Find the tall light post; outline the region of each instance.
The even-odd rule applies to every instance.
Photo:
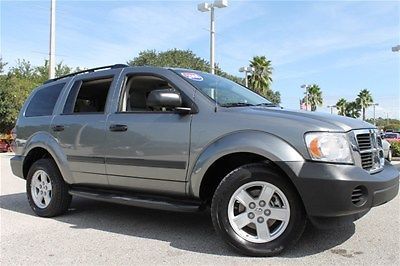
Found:
[[[248,87],[248,73],[250,73],[254,72],[255,68],[254,70],[254,67],[247,66],[249,67],[241,67],[239,70],[239,72],[244,72],[245,76],[245,87]]]
[[[399,52],[400,50],[400,45],[399,45],[392,47],[392,52]]]
[[[198,10],[202,12],[206,12],[211,11],[210,22],[210,63],[211,67],[210,71],[212,75],[213,74],[215,73],[215,24],[214,9],[217,8],[223,8],[228,6],[228,0],[215,0],[214,3],[209,3],[205,2],[200,4],[198,4]]]
[[[330,113],[333,114],[333,108],[334,108],[338,107],[335,105],[331,105],[326,107],[330,108]]]
[[[300,86],[302,87],[301,88],[305,89],[306,103],[306,111],[308,111],[308,91],[309,85],[304,84]]]
[[[377,105],[378,107],[379,105],[379,103],[373,103],[371,104],[373,107],[373,113],[374,125],[376,125],[376,110],[375,110]]]
[[[55,77],[55,14],[56,4],[56,0],[51,0],[50,13],[50,35],[49,54],[49,79],[51,79]]]
[[[385,124],[389,125],[389,116],[388,112],[386,112],[386,116],[387,120],[386,118],[387,123]]]

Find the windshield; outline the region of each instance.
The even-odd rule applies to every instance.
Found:
[[[200,91],[211,99],[217,102],[217,104],[224,107],[247,106],[275,106],[265,98],[238,84],[225,78],[203,72],[190,70],[179,70],[173,70]]]

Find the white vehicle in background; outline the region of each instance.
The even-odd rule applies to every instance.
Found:
[[[383,147],[384,158],[385,158],[389,161],[393,160],[392,159],[392,150],[391,145],[387,140],[383,139],[382,140],[382,149]]]

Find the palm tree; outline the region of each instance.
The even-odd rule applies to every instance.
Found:
[[[322,93],[320,88],[317,84],[313,84],[307,88],[308,98],[308,103],[311,107],[311,111],[316,111],[317,107],[318,106],[322,106],[323,102],[323,100]]]
[[[336,107],[338,111],[338,114],[344,116],[346,111],[347,102],[346,99],[342,98],[340,98],[336,104]]]
[[[273,69],[271,65],[271,61],[269,60],[264,56],[254,56],[252,60],[250,60],[250,66],[254,68],[253,74],[249,76],[249,82],[250,88],[262,95],[266,96],[272,82],[272,71]]]
[[[373,103],[373,99],[371,94],[368,89],[362,89],[358,95],[358,97],[356,100],[357,104],[361,107],[362,111],[362,117],[364,121],[366,119],[365,114],[366,108],[372,104]]]
[[[348,102],[346,105],[345,115],[349,117],[356,118],[360,117],[360,112],[361,108],[357,101],[351,101],[353,102]]]

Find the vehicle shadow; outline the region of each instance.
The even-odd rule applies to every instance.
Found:
[[[198,213],[183,213],[159,211],[101,202],[75,197],[67,214],[52,219],[69,224],[72,229],[92,229],[149,239],[161,240],[169,243],[172,247],[183,250],[201,253],[229,256],[239,256],[226,245],[215,233],[208,212]],[[280,256],[291,258],[302,257],[319,253],[332,248],[344,242],[354,234],[355,228],[354,224],[348,227],[337,229],[320,231],[309,225],[296,246],[291,248]],[[35,216],[28,204],[25,193],[18,193],[0,196],[0,208],[2,209],[29,215]]]

